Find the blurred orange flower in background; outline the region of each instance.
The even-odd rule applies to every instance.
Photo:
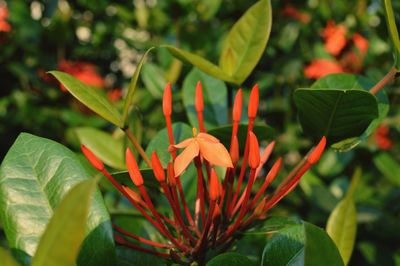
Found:
[[[7,32],[11,31],[11,25],[7,22],[8,14],[9,16],[8,10],[6,6],[0,6],[0,32]]]
[[[79,61],[76,62],[63,59],[59,62],[58,67],[59,70],[67,73],[73,76],[85,84],[91,86],[101,88],[105,87],[105,81],[101,75],[98,72],[96,68],[93,64],[87,62]],[[66,90],[61,84],[61,88],[64,92]]]

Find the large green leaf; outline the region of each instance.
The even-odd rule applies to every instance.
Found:
[[[50,71],[49,73],[53,75],[59,82],[61,82],[70,93],[81,102],[90,109],[102,117],[115,125],[119,127],[123,126],[121,115],[116,108],[108,99],[104,93],[100,90],[90,86],[86,85],[80,81],[69,74],[58,71]]]
[[[153,97],[160,99],[162,98],[164,88],[167,83],[164,72],[161,68],[156,65],[151,63],[146,63],[143,67],[141,78],[147,90],[151,93]]]
[[[197,113],[195,109],[195,103],[196,85],[199,80],[202,84],[203,88],[204,106],[204,119],[205,127],[208,129],[227,124],[228,113],[227,102],[227,88],[224,82],[214,78],[195,68],[190,72],[186,77],[183,83],[183,102],[190,122],[192,126],[199,128],[197,117]]]
[[[318,266],[323,265],[336,266],[340,266],[344,265],[337,248],[332,240],[322,229],[306,222],[304,223],[285,228],[274,235],[267,243],[263,252],[262,259],[262,266],[280,266],[295,265]]]
[[[96,188],[97,179],[83,181],[72,188],[62,200],[57,208],[48,224],[45,232],[40,240],[36,253],[32,260],[32,266],[74,266],[80,247],[85,236],[85,230],[91,199]]]
[[[135,90],[136,90],[137,84],[139,77],[141,69],[148,54],[154,47],[148,49],[142,57],[137,66],[129,85],[127,95],[125,99],[123,111],[121,120],[122,124],[126,124],[126,120],[128,116],[129,109],[132,103]]]
[[[81,144],[83,144],[89,148],[95,155],[105,163],[110,166],[117,169],[126,169],[125,164],[125,153],[124,142],[123,138],[115,138],[110,134],[94,128],[84,127],[73,129],[78,138]]]
[[[389,33],[391,39],[395,50],[394,52],[395,58],[395,64],[397,69],[400,69],[400,43],[398,31],[396,24],[395,18],[392,6],[392,0],[384,0],[386,20]]]
[[[375,84],[369,78],[357,75],[347,74],[341,73],[339,74],[334,74],[325,76],[318,80],[313,84],[311,88],[318,89],[332,88],[333,89],[357,89],[369,91]],[[363,141],[364,141],[372,134],[382,121],[386,117],[389,110],[389,103],[387,95],[384,90],[381,90],[375,95],[378,103],[378,117],[373,120],[366,129],[361,136],[346,139],[333,144],[332,147],[337,150],[342,151],[347,151],[353,148]]]
[[[198,68],[204,72],[212,76],[225,81],[233,83],[237,83],[234,79],[224,72],[221,68],[200,56],[180,49],[173,46],[167,45],[165,46],[164,46],[170,53],[176,57],[181,60],[189,63]]]
[[[377,98],[365,90],[367,85],[365,78],[348,74],[333,74],[325,77],[319,80],[309,89],[299,89],[295,91],[294,100],[299,112],[299,119],[306,134],[318,138],[325,134],[331,143],[344,140],[353,137],[358,137],[364,133],[368,128],[373,120],[379,117]]]
[[[224,46],[221,54],[219,63],[222,70],[240,84],[250,75],[260,59],[264,51],[268,41],[271,29],[272,21],[272,13],[270,0],[260,0],[248,9],[244,15],[236,22],[230,31],[224,43]]]
[[[124,247],[117,247],[116,251],[117,253],[117,266],[131,266],[135,265],[146,266],[163,266],[167,265],[165,260],[162,259],[154,255],[138,251]]]
[[[0,248],[0,254],[1,262],[3,266],[19,266],[18,262],[16,262],[16,261],[6,250],[1,247]]]
[[[56,208],[67,193],[73,186],[82,181],[90,178],[73,153],[62,145],[50,140],[34,136],[23,132],[17,139],[7,154],[0,168],[0,217],[3,223],[8,243],[15,257],[24,265],[28,265],[30,258],[36,251],[40,239]],[[78,265],[112,265],[114,258],[114,244],[110,219],[99,192],[97,191],[92,199],[89,218],[86,227],[86,236],[78,260]]]
[[[384,176],[393,184],[397,186],[400,186],[400,164],[387,153],[383,152],[382,152],[373,157],[373,161],[375,165]]]
[[[357,215],[356,208],[353,196],[354,189],[360,178],[361,172],[358,167],[352,180],[352,184],[349,189],[345,198],[341,200],[331,213],[328,219],[326,230],[329,235],[335,243],[342,257],[345,264],[347,265],[351,257],[353,250],[356,236],[357,224]]]
[[[243,255],[242,255],[238,253],[228,252],[217,256],[210,260],[206,265],[209,266],[223,266],[227,265],[242,266],[250,266],[255,265],[249,258]]]

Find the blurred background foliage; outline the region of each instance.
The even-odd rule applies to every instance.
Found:
[[[76,150],[80,141],[97,129],[110,133],[119,146],[121,133],[80,104],[45,72],[55,69],[67,72],[106,93],[111,101],[120,104],[133,73],[144,52],[150,47],[170,44],[197,53],[216,63],[225,35],[233,24],[254,2],[242,0],[137,0],[132,1],[88,0],[65,1],[60,0],[27,1],[23,0],[0,1],[0,75],[1,79],[0,118],[1,152],[2,158],[19,133],[23,131],[56,140]],[[275,128],[278,144],[276,154],[284,154],[285,169],[291,169],[311,143],[311,139],[301,132],[292,95],[296,88],[309,87],[315,79],[326,74],[323,70],[362,74],[376,82],[386,74],[393,62],[383,12],[382,4],[380,0],[332,1],[328,0],[282,1],[273,0],[273,24],[269,43],[256,69],[243,85],[246,96],[254,83],[260,84],[260,100],[259,119]],[[368,140],[349,152],[341,153],[328,150],[313,171],[304,176],[298,189],[273,210],[274,215],[295,216],[323,227],[336,204],[344,197],[356,165],[362,169],[362,176],[354,195],[357,207],[358,230],[354,253],[349,265],[400,265],[400,175],[400,162],[399,135],[400,131],[399,86],[395,84],[386,89],[390,102],[390,113],[379,128]],[[135,133],[145,147],[164,125],[161,107],[162,90],[168,80],[174,83],[174,121],[191,122],[185,106],[185,87],[194,87],[196,78],[205,74],[175,59],[163,47],[152,51],[142,70],[140,86],[135,95],[134,108],[130,118]],[[118,224],[133,231],[143,230],[138,219],[134,222],[126,215],[132,212],[110,187],[104,184],[104,195],[114,220]],[[245,236],[234,248],[246,254],[260,254],[265,243],[265,235]],[[239,88],[217,81],[214,95],[224,98]],[[397,21],[400,21],[400,2],[393,1]],[[123,168],[119,160],[111,158],[111,166],[117,169]],[[3,236],[0,243],[7,245]]]

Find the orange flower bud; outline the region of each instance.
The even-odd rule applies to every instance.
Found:
[[[239,145],[238,141],[237,136],[234,136],[232,140],[232,141],[230,149],[230,155],[232,162],[233,165],[236,165],[238,163],[239,159]]]
[[[81,149],[84,155],[96,170],[101,171],[104,169],[104,165],[101,161],[101,160],[96,157],[86,146],[82,144],[81,147]]]
[[[220,196],[220,187],[218,177],[214,169],[211,170],[210,183],[210,198],[212,201],[216,201]]]
[[[260,162],[260,155],[259,146],[257,138],[253,132],[251,131],[250,130],[249,137],[249,157],[248,161],[249,165],[250,168],[255,169],[259,166]]]
[[[235,98],[234,103],[232,114],[233,121],[235,121],[239,122],[241,118],[242,108],[242,89],[239,89],[237,93],[236,94]]]
[[[310,155],[308,156],[307,161],[307,162],[311,164],[315,164],[320,158],[325,148],[326,144],[326,139],[324,135],[318,144],[312,151]]]
[[[263,212],[264,208],[266,204],[266,199],[265,196],[262,200],[257,206],[254,211],[254,213],[256,216],[260,216]]]
[[[197,112],[203,112],[204,108],[204,102],[203,98],[202,85],[200,81],[199,80],[196,86],[195,107],[195,108]]]
[[[259,88],[257,83],[252,89],[251,93],[250,94],[248,109],[248,117],[253,119],[256,117],[259,103]]]
[[[169,81],[165,87],[163,95],[163,110],[164,116],[171,116],[172,112],[172,99],[171,84]]]
[[[127,148],[126,153],[126,163],[130,177],[131,177],[131,179],[136,186],[140,186],[143,185],[144,182],[138,166],[133,154],[129,148]]]
[[[153,151],[151,159],[152,159],[152,166],[154,174],[156,178],[159,182],[164,182],[165,180],[165,175],[164,170],[160,161],[155,151]]]

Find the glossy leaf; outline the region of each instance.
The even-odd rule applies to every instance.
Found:
[[[234,79],[239,84],[243,83],[253,70],[262,56],[268,41],[271,29],[272,21],[272,13],[270,0],[260,0],[248,9],[242,17],[234,24],[225,41],[220,58],[219,64],[222,70]]]
[[[141,69],[148,54],[153,48],[153,47],[149,49],[148,49],[142,57],[138,64],[130,82],[127,95],[125,99],[123,111],[121,120],[123,125],[126,124],[126,120],[128,116],[129,109],[132,103],[134,94],[136,89]]]
[[[347,265],[351,257],[354,246],[356,236],[357,224],[357,214],[353,194],[355,188],[355,184],[358,183],[361,174],[360,170],[357,170],[353,178],[352,183],[344,199],[341,200],[329,216],[326,228],[327,232],[335,243],[342,257],[345,264]]]
[[[10,248],[17,259],[24,265],[28,265],[30,258],[36,251],[40,239],[57,206],[72,187],[82,181],[90,178],[73,153],[62,145],[50,140],[25,133],[21,133],[7,154],[0,168],[0,219],[8,222],[4,224],[4,229]],[[89,218],[86,227],[86,236],[78,260],[78,265],[112,265],[114,257],[114,244],[110,219],[99,192],[96,192],[92,199]]]
[[[196,85],[199,80],[202,84],[203,88],[204,106],[204,121],[206,129],[210,129],[218,126],[227,124],[227,120],[228,116],[227,111],[227,88],[224,82],[214,78],[195,68],[190,72],[186,77],[183,83],[183,102],[190,122],[193,127],[199,128],[198,124],[197,115],[194,105],[195,103],[195,99]]]
[[[400,43],[398,31],[396,24],[395,18],[392,6],[392,0],[384,0],[386,20],[389,34],[392,41],[394,47],[395,63],[397,69],[400,69]]]
[[[272,238],[268,240],[263,252],[261,265],[266,266],[303,265],[312,266],[327,265],[328,260],[330,266],[339,266],[344,265],[336,246],[327,234],[320,228],[305,222],[302,224],[292,226],[279,231],[278,233],[274,234]]]
[[[235,80],[227,74],[218,66],[198,55],[185,51],[169,45],[165,45],[167,46],[164,46],[170,53],[176,57],[181,60],[189,63],[196,67],[202,71],[216,78],[229,82],[235,83]]]
[[[227,126],[224,126],[212,129],[207,132],[212,135],[219,139],[225,146],[225,147],[229,148],[230,143],[231,139],[232,126],[231,125]],[[259,141],[268,141],[274,138],[274,129],[267,125],[263,124],[256,124],[253,129],[254,134],[256,135]],[[247,132],[247,124],[239,124],[238,136],[239,144],[240,149],[243,149],[245,144]]]
[[[126,169],[125,164],[125,153],[124,142],[123,138],[118,138],[114,137],[110,134],[94,128],[84,127],[73,129],[78,138],[81,144],[83,144],[87,147],[101,160],[106,164],[114,168],[122,170],[122,169]]]
[[[245,266],[250,266],[255,265],[250,259],[245,256],[238,253],[228,252],[217,256],[210,260],[206,265],[209,266],[222,266],[226,265]]]
[[[165,78],[165,74],[163,70],[156,65],[151,63],[148,63],[143,66],[142,74],[141,77],[146,89],[151,93],[154,98],[161,99],[162,97],[164,88],[167,83],[167,82]]]
[[[0,248],[0,254],[1,264],[4,266],[19,266],[19,263],[13,258],[11,254],[1,247]]]
[[[80,247],[85,236],[85,229],[91,200],[97,184],[97,179],[83,181],[72,188],[62,200],[55,210],[54,214],[48,224],[45,232],[40,240],[36,253],[32,260],[32,266],[50,266],[54,265],[63,266],[73,266],[79,253]]]
[[[397,186],[400,186],[400,164],[387,153],[383,152],[382,152],[375,156],[374,155],[373,161],[375,165],[384,176],[393,184]]]
[[[121,119],[121,115],[114,105],[110,102],[104,93],[100,90],[90,86],[88,86],[83,83],[69,74],[58,71],[50,71],[49,73],[53,75],[59,82],[63,84],[66,89],[77,99],[90,109],[105,119],[117,126],[122,128],[123,124]]]
[[[364,90],[360,89],[363,85],[364,80],[359,77],[347,74],[337,74],[325,77],[316,82],[311,89],[297,89],[294,95],[294,100],[299,112],[299,119],[306,134],[317,138],[323,135],[327,136],[330,142],[335,142],[344,140],[353,137],[358,137],[364,133],[374,119],[378,118],[379,114],[377,100],[375,96]]]

